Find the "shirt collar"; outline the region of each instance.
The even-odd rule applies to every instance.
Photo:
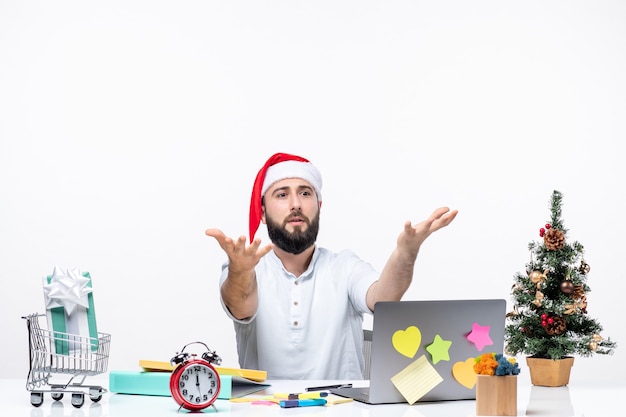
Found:
[[[307,269],[303,274],[298,277],[296,277],[291,273],[285,269],[281,261],[273,250],[266,256],[270,256],[273,262],[277,264],[283,271],[285,275],[289,276],[290,278],[302,280],[302,279],[306,279],[313,275],[314,268],[316,263],[319,258],[320,254],[320,250],[316,244],[311,260]]]

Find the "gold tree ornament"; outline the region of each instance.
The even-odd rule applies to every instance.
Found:
[[[547,270],[542,273],[541,271],[535,270],[529,274],[529,278],[531,282],[535,284],[538,289],[544,281],[548,280],[547,279]]]
[[[547,249],[554,251],[559,250],[563,248],[565,244],[565,236],[563,232],[557,229],[551,228],[545,232],[544,237],[544,244]]]
[[[541,307],[542,303],[543,303],[544,295],[541,291],[538,290],[535,295],[535,300],[532,301],[533,304],[538,307]]]
[[[598,343],[602,342],[603,338],[602,336],[596,333],[592,336],[592,340],[589,344],[589,348],[593,351],[596,351],[598,346]]]
[[[565,310],[564,309],[564,314],[569,315],[576,313],[578,310],[575,302],[572,304],[568,304],[564,306]]]
[[[586,301],[586,297],[584,296],[583,295],[582,299],[571,304],[568,304],[564,306],[565,309],[563,313],[569,315],[581,312],[586,312],[587,303]]]
[[[589,274],[590,270],[590,265],[586,263],[584,259],[580,261],[582,262],[581,263],[579,267],[579,272],[583,274]]]

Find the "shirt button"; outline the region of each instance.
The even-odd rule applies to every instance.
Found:
[[[296,306],[298,306],[299,302],[298,304],[298,301],[294,301],[293,304]]]
[[[297,327],[298,325],[298,321],[294,321],[293,323],[294,324],[292,325]]]
[[[299,285],[299,281],[294,281],[294,285]]]

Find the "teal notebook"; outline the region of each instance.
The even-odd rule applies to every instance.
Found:
[[[126,371],[110,371],[109,376],[109,391],[113,393],[141,395],[164,396],[171,396],[169,385],[171,372],[148,372]],[[268,384],[252,381],[248,379],[236,376],[226,375],[220,375],[220,391],[217,399],[226,399],[242,397],[249,394],[262,390],[270,385]]]

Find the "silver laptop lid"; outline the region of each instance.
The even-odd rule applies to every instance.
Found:
[[[443,380],[426,393],[419,401],[431,401],[475,399],[475,393],[473,368],[468,368],[473,358],[488,352],[503,353],[506,304],[505,299],[483,299],[479,300],[441,300],[382,302],[376,304],[374,312],[369,403],[400,403],[406,401],[390,379],[423,356]]]

